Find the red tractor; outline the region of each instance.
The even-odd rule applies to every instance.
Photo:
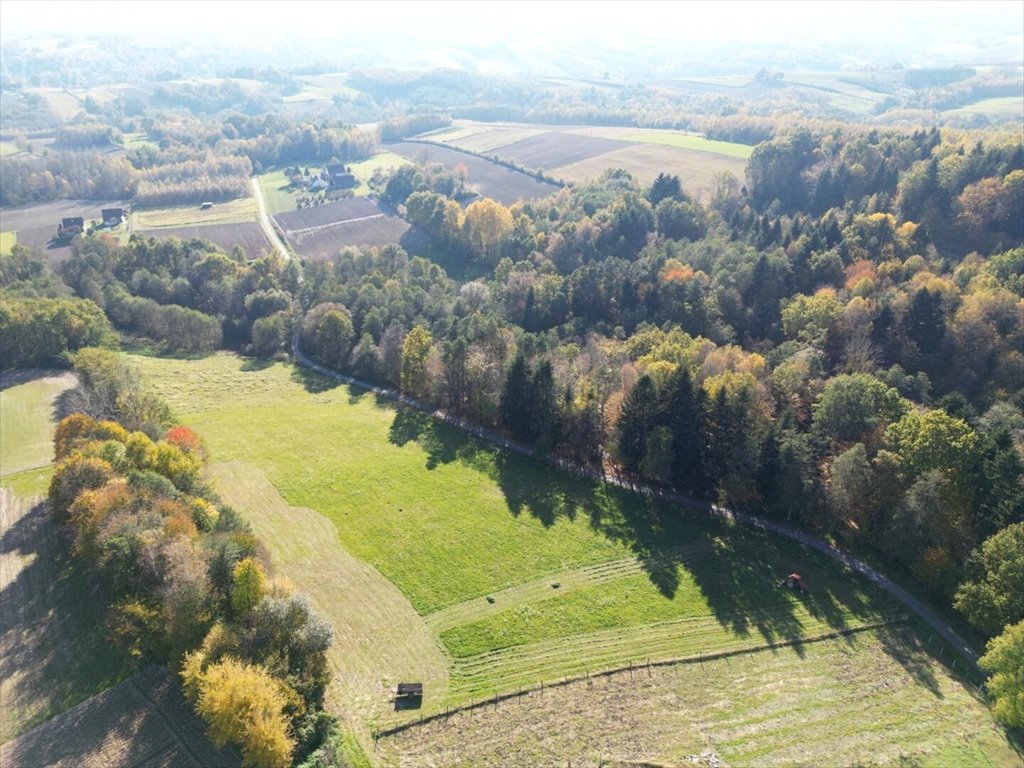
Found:
[[[799,573],[791,573],[780,585],[801,593],[805,594],[809,592],[809,588]]]

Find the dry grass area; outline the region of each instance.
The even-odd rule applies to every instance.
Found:
[[[166,670],[152,667],[95,696],[16,739],[0,746],[0,764],[6,768],[111,768],[232,768],[240,764],[239,756],[231,749],[216,750],[204,734],[204,724],[191,710],[182,696],[179,687]]]
[[[311,596],[318,609],[330,620],[336,632],[330,658],[335,670],[332,709],[368,723],[390,709],[389,689],[401,679],[422,680],[434,696],[445,690],[448,675],[446,658],[426,625],[403,594],[375,568],[349,554],[340,544],[336,528],[329,519],[311,509],[289,506],[259,468],[241,461],[212,464],[208,473],[225,502],[244,511],[259,536],[271,547],[276,569],[299,590]]]
[[[928,656],[909,627],[855,634],[849,637],[705,662],[639,670],[538,691],[429,723],[379,740],[376,751],[382,765],[412,768],[431,766],[659,766],[727,765],[734,766],[849,765],[1016,766],[1022,759],[993,724],[977,693]]]

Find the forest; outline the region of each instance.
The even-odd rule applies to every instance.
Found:
[[[999,570],[984,554],[1024,520],[1020,443],[1024,434],[1024,161],[1020,139],[983,140],[933,129],[902,132],[852,129],[821,134],[803,128],[758,145],[749,163],[747,182],[723,176],[710,201],[691,200],[666,173],[645,189],[617,171],[540,201],[508,207],[487,199],[459,206],[459,181],[441,171],[410,166],[392,172],[381,194],[431,237],[447,268],[395,246],[345,250],[330,260],[302,264],[270,256],[251,262],[198,242],[158,241],[136,237],[123,247],[101,237],[84,238],[55,276],[19,248],[20,269],[5,268],[5,338],[13,342],[38,325],[20,318],[52,312],[32,299],[40,292],[61,306],[99,306],[122,332],[155,339],[178,352],[209,352],[223,345],[264,356],[285,355],[292,332],[300,332],[304,349],[328,365],[402,390],[555,455],[653,484],[794,520],[853,548],[874,552],[941,602],[961,605],[977,630],[989,636],[1023,617],[1019,607],[984,605],[984,580]],[[173,184],[192,172],[188,161],[142,172],[142,182]],[[51,344],[24,342],[26,364],[55,359]],[[63,342],[70,349],[96,342],[84,336]],[[218,160],[230,173],[243,159]]]

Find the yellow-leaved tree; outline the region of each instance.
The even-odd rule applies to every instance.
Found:
[[[201,676],[197,710],[209,726],[209,736],[218,748],[229,742],[237,744],[241,749],[244,764],[253,768],[282,768],[289,765],[295,744],[288,731],[288,723],[283,711],[289,697],[286,687],[259,665],[250,665],[228,656],[208,668]],[[195,660],[190,657],[186,659],[186,673],[192,678],[196,677]]]
[[[237,562],[232,572],[233,580],[231,599],[232,607],[237,616],[246,613],[257,605],[266,592],[266,576],[262,565],[252,557],[247,557]]]
[[[469,205],[466,210],[464,221],[464,235],[470,248],[474,250],[482,263],[490,265],[497,261],[499,247],[512,230],[514,222],[511,212],[502,204],[488,198],[484,198]]]

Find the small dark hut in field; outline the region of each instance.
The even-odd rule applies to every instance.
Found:
[[[124,219],[124,210],[120,208],[101,209],[101,219],[106,227],[115,227],[120,225]]]
[[[66,240],[84,232],[84,217],[66,217],[61,219],[57,229],[57,240]]]
[[[326,164],[323,176],[331,188],[342,189],[351,188],[357,186],[358,182],[345,166],[340,164]]]

